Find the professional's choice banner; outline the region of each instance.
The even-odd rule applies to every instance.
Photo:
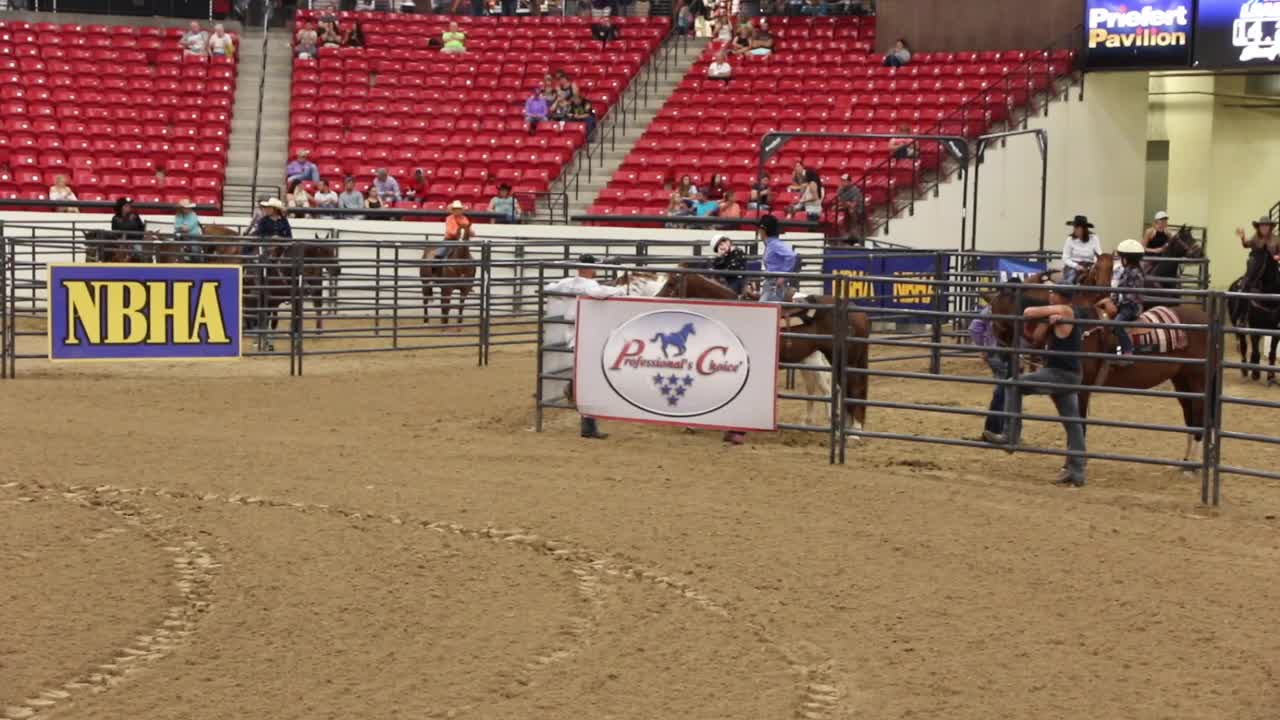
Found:
[[[52,360],[182,360],[239,358],[241,351],[241,267],[232,265],[61,264],[48,266],[49,356]]]
[[[1221,68],[1239,68],[1274,65],[1280,63],[1280,2],[1273,0],[1199,0],[1196,19],[1197,33],[1194,66],[1208,69]]]
[[[1187,66],[1190,61],[1193,36],[1193,0],[1086,0],[1084,62],[1086,69],[1133,69]]]
[[[598,418],[734,430],[776,430],[780,308],[776,304],[686,300],[669,301],[644,298],[579,299],[576,334],[574,395],[579,413]]]

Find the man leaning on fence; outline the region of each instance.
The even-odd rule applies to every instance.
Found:
[[[780,225],[776,217],[770,214],[761,217],[759,233],[764,237],[764,250],[762,265],[765,272],[776,273],[784,273],[795,272],[797,255],[794,249],[780,238]],[[784,302],[786,298],[786,278],[774,278],[766,277],[761,280],[760,302]]]
[[[1048,386],[1079,386],[1082,382],[1082,365],[1078,354],[1082,349],[1082,334],[1072,304],[1072,291],[1064,288],[1050,291],[1050,304],[1027,308],[1022,315],[1026,321],[1048,321],[1036,323],[1032,346],[1039,347],[1047,343],[1047,350],[1053,353],[1045,357],[1044,367],[1019,378],[1023,382],[1045,384],[1040,387],[1010,386],[1006,394],[1006,403],[1012,416],[1008,418],[1005,435],[984,430],[983,437],[989,442],[1008,446],[1010,451],[1018,444],[1021,432],[1022,394],[1050,394],[1066,432],[1068,450],[1080,454],[1067,457],[1062,471],[1054,483],[1081,487],[1086,484],[1085,433],[1079,410],[1078,389]]]
[[[582,267],[573,275],[551,283],[544,290],[547,298],[545,307],[546,317],[564,319],[565,323],[547,324],[545,332],[545,344],[550,345],[563,345],[570,350],[574,349],[578,297],[606,298],[627,293],[627,288],[604,285],[595,280],[595,270],[589,267]],[[544,361],[544,372],[553,372],[572,369],[572,356],[564,353],[548,353]],[[600,431],[595,417],[581,416],[581,437],[592,439],[605,439],[608,435]],[[597,261],[593,255],[583,255],[577,260],[580,265],[594,265]],[[569,400],[574,400],[574,384],[569,380],[563,391]],[[559,380],[544,383],[544,396],[550,397],[554,393],[545,393],[545,387],[559,385]]]

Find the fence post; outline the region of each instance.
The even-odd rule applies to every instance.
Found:
[[[833,330],[831,363],[832,373],[831,421],[832,425],[830,463],[835,464],[844,464],[846,459],[847,439],[845,418],[848,411],[847,405],[848,399],[844,391],[844,387],[848,377],[847,357],[848,329],[848,320],[849,316],[847,279],[836,277],[833,283],[833,290],[836,300],[833,310],[837,314],[832,323]]]
[[[9,240],[4,236],[2,220],[0,223],[0,379],[9,379],[9,367],[8,363],[9,351],[9,336],[11,325],[8,312],[8,290]]]
[[[491,286],[491,248],[489,240],[483,240],[481,247],[480,288],[481,301],[479,329],[478,336],[478,365],[483,366],[488,364],[490,320],[491,304],[490,300]]]
[[[1216,372],[1211,376],[1212,388],[1212,396],[1206,406],[1212,408],[1211,427],[1211,437],[1205,437],[1204,448],[1212,474],[1208,503],[1215,507],[1220,504],[1221,494],[1221,475],[1220,471],[1222,442],[1221,436],[1222,424],[1222,405],[1224,374],[1223,362],[1226,345],[1226,323],[1222,321],[1227,305],[1225,296],[1220,292],[1214,292],[1210,301],[1211,305],[1216,302],[1216,307],[1211,315],[1211,323],[1216,328],[1211,351]]]
[[[392,328],[392,343],[393,349],[398,349],[398,336],[399,320],[400,298],[399,288],[401,283],[401,243],[397,240],[393,245],[393,259],[395,270],[395,281],[393,285]]]
[[[935,313],[942,313],[945,308],[945,288],[942,283],[947,279],[946,256],[941,252],[936,252],[934,256],[934,280],[939,282],[933,286],[932,294],[932,308]],[[942,318],[940,314],[934,314],[931,321],[931,342],[930,373],[936,375],[941,374]]]
[[[1214,418],[1219,410],[1219,402],[1217,391],[1218,383],[1221,373],[1221,355],[1223,343],[1223,324],[1220,317],[1221,297],[1218,293],[1214,293],[1205,298],[1208,319],[1207,338],[1207,354],[1205,362],[1205,380],[1201,430],[1202,449],[1201,482],[1201,504],[1210,505],[1210,494],[1211,476],[1216,476],[1216,464],[1214,460],[1214,449],[1219,441],[1214,431]]]
[[[303,274],[304,269],[303,256],[303,243],[295,240],[291,245],[290,249],[291,279],[290,344],[290,376],[301,376],[303,372],[303,340],[302,336],[303,322],[303,295],[306,279]]]
[[[543,292],[545,285],[544,264],[539,261],[538,266],[537,317],[537,327],[535,389],[535,432],[543,432],[543,380],[545,347],[545,325],[544,321],[545,309],[545,298]]]

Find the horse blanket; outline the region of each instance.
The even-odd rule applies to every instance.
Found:
[[[1129,331],[1135,347],[1145,354],[1161,354],[1178,351],[1186,348],[1189,342],[1186,331],[1182,329],[1168,328],[1134,328]],[[1173,310],[1164,306],[1156,306],[1142,313],[1135,322],[1154,324],[1180,324],[1181,320]]]

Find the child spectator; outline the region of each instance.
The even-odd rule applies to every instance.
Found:
[[[905,38],[898,38],[890,52],[886,55],[883,64],[886,67],[891,67],[895,68],[905,66],[910,62],[911,54],[909,47]]]

